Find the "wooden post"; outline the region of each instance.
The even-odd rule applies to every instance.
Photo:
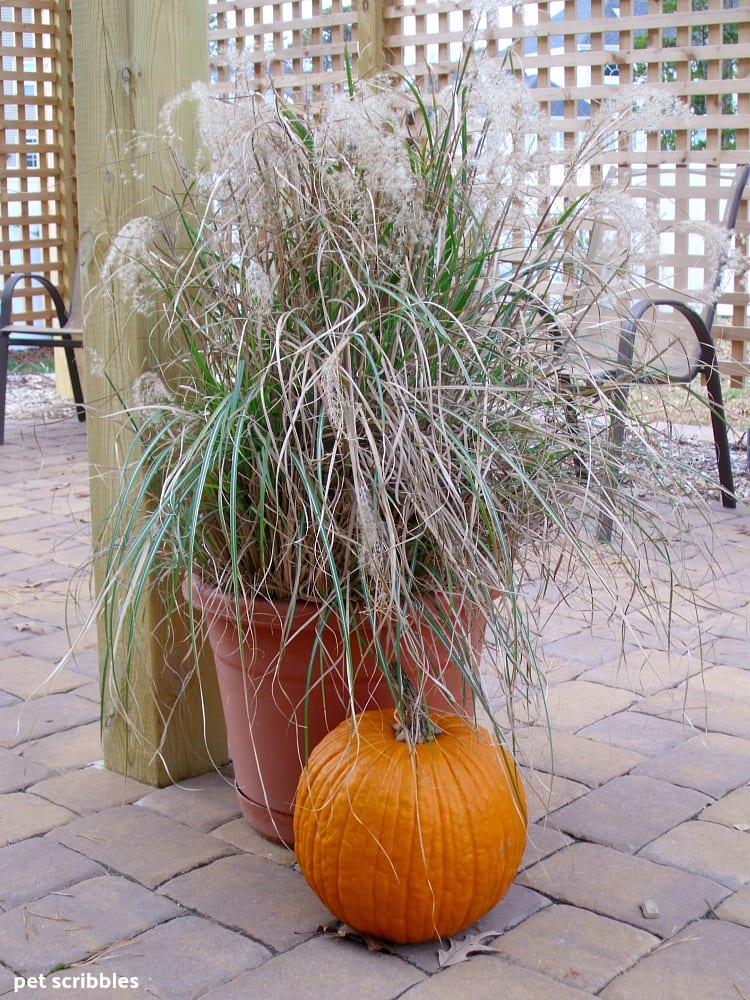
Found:
[[[58,185],[60,196],[61,228],[61,247],[60,286],[66,304],[70,302],[78,242],[75,179],[75,124],[72,88],[71,13],[70,8],[71,0],[57,0],[55,12],[55,37],[58,68],[55,99],[57,134],[60,145],[57,153],[60,163]],[[55,348],[54,357],[57,396],[72,400],[73,392],[64,351]]]
[[[130,443],[127,423],[116,415],[134,382],[161,348],[151,340],[148,318],[133,317],[126,306],[119,310],[97,290],[98,273],[112,236],[128,219],[147,214],[156,189],[164,180],[165,163],[152,154],[139,157],[128,143],[134,133],[154,133],[162,105],[196,80],[208,79],[207,0],[74,0],[73,17],[80,248],[86,338],[88,425],[93,545],[95,554],[106,539],[106,517],[117,494],[123,457]],[[106,766],[151,784],[162,785],[203,772],[226,760],[226,739],[212,664],[207,660],[183,687],[193,663],[186,640],[178,638],[179,615],[167,616],[164,601],[155,586],[139,623],[135,644],[139,654],[131,675],[127,722],[105,695],[103,741]],[[102,561],[93,566],[97,589],[102,585]],[[190,136],[190,119],[181,119],[182,133]],[[99,640],[103,650],[104,636],[100,625]],[[115,390],[103,375],[105,368]]]
[[[384,41],[384,0],[360,0],[358,11],[358,57],[357,70],[359,78],[363,79],[385,68],[386,64]]]

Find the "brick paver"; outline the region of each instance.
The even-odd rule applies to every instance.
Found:
[[[480,930],[488,932],[492,931],[503,932],[521,923],[534,913],[550,905],[551,901],[548,897],[521,884],[520,880],[512,885],[506,894],[494,908],[478,921],[477,925]]]
[[[239,855],[223,859],[175,878],[161,887],[161,892],[183,905],[228,926],[239,929],[278,951],[284,950],[315,934],[317,928],[330,922],[333,916],[310,892],[301,874],[284,866],[279,866],[249,855]]]
[[[0,796],[0,845],[12,843],[47,832],[66,823],[72,816],[72,812],[29,793],[15,792]]]
[[[702,733],[692,737],[684,744],[670,750],[635,768],[633,773],[646,775],[705,792],[717,799],[746,783],[750,774],[750,741],[719,733]]]
[[[567,803],[585,795],[589,790],[587,786],[580,782],[573,781],[565,777],[553,776],[546,772],[530,768],[524,768],[523,775],[526,793],[528,818],[531,823],[545,818],[549,814]]]
[[[53,836],[67,846],[151,888],[155,887],[177,874],[207,863],[228,852],[230,848],[217,839],[137,805],[126,805],[108,809],[68,823],[54,831]]]
[[[65,892],[53,893],[0,915],[0,961],[24,976],[42,974],[59,965],[77,962],[99,954],[106,948],[121,942],[179,912],[174,904],[121,877],[102,875],[67,888]]]
[[[627,772],[645,759],[642,753],[616,746],[611,742],[601,742],[566,732],[556,732],[551,743],[549,733],[541,727],[519,731],[518,740],[522,755],[528,766],[590,786],[602,785],[611,779]]]
[[[696,606],[677,608],[671,652],[646,611],[636,611],[624,648],[616,623],[590,614],[590,599],[574,592],[543,616],[541,662],[548,672],[551,747],[541,701],[531,702],[518,742],[532,820],[521,869],[507,895],[465,937],[481,932],[494,951],[442,969],[436,941],[379,952],[321,929],[332,920],[295,867],[294,854],[255,835],[240,816],[228,771],[157,790],[102,769],[95,637],[88,634],[56,673],[52,673],[68,651],[65,617],[84,621],[87,579],[75,572],[88,558],[85,429],[67,420],[46,425],[14,424],[0,453],[0,726],[0,994],[28,998],[52,994],[15,982],[18,976],[66,976],[65,1000],[118,997],[301,1000],[454,1000],[573,1000],[595,996],[611,1000],[750,997],[750,670],[747,652],[750,611],[750,510],[714,511],[716,540],[708,538],[703,525],[678,558],[682,584],[695,586]],[[705,554],[709,545],[725,546],[715,572]],[[67,603],[71,580],[81,607]],[[618,595],[617,581],[602,607]]]
[[[150,791],[139,800],[139,805],[169,817],[195,829],[207,832],[236,818],[241,812],[232,781],[221,774],[213,773],[190,779],[166,788]]]
[[[23,758],[4,748],[0,748],[0,794],[19,790],[27,787],[38,781],[50,776],[50,770],[42,765]],[[0,665],[0,675],[3,670]]]
[[[746,739],[750,738],[750,726],[748,722],[748,712],[750,706],[746,698],[735,697],[720,690],[708,691],[702,686],[701,679],[697,679],[687,686],[681,685],[646,698],[639,702],[639,710],[666,719],[672,719],[702,731],[731,735]]]
[[[710,822],[690,821],[676,827],[644,848],[641,854],[661,863],[704,874],[732,888],[737,888],[750,880],[750,848],[748,834]]]
[[[709,728],[714,732],[727,734],[750,740],[750,672],[742,666],[718,665],[707,668],[701,675],[700,683],[704,692],[706,716]]]
[[[712,799],[704,793],[638,774],[628,774],[615,779],[577,799],[552,813],[548,821],[562,831],[577,838],[612,846],[623,852],[633,853],[679,823],[696,816]]]
[[[627,708],[635,701],[635,696],[629,691],[577,679],[563,682],[552,687],[548,696],[547,703],[551,726],[555,729],[575,732],[609,715]]]
[[[438,976],[426,980],[411,989],[403,995],[403,1000],[451,1000],[465,997],[474,1000],[561,1000],[582,1000],[595,994],[568,986],[557,980],[511,963],[501,957],[478,955],[469,961],[446,969]]]
[[[206,990],[234,979],[243,972],[267,962],[273,955],[268,949],[241,934],[233,932],[211,921],[189,915],[168,921],[133,937],[116,955],[105,956],[91,967],[91,971],[115,974],[137,979],[141,989],[157,996],[178,1000],[203,994]]]
[[[631,750],[647,757],[652,757],[685,741],[692,735],[693,731],[680,722],[661,718],[641,712],[627,710],[607,717],[579,731],[578,736],[601,742],[607,747],[613,746]]]
[[[546,821],[538,823],[530,823],[527,832],[527,841],[521,864],[522,870],[555,853],[572,842],[571,838],[549,826]]]
[[[612,982],[601,994],[604,1000],[643,1000],[646,996],[662,1000],[686,1000],[690,998],[709,998],[719,1000],[729,1000],[750,995],[750,929],[727,921],[706,921],[690,925],[674,938],[669,948],[661,948],[645,958]]]
[[[34,837],[0,848],[0,910],[6,911],[56,890],[60,890],[72,884],[104,873],[102,866],[46,838]]]
[[[266,839],[252,829],[244,819],[240,818],[229,822],[217,827],[211,831],[213,835],[247,853],[255,855],[265,860],[290,867],[296,864],[296,859],[293,852],[287,848]]]
[[[630,967],[658,944],[658,938],[640,929],[581,908],[558,904],[539,911],[519,926],[510,930],[492,944],[502,955],[525,967],[552,977],[567,985],[595,992],[608,983],[621,969]]]
[[[40,739],[53,733],[87,722],[95,721],[98,717],[97,707],[90,700],[81,698],[72,693],[61,693],[48,695],[5,708],[0,709],[0,745],[11,748],[19,744]],[[61,642],[58,638],[58,650]]]
[[[205,1000],[246,1000],[250,997],[267,997],[280,996],[280,986],[291,997],[324,997],[328,1000],[351,1000],[356,997],[371,1000],[388,1000],[399,996],[411,986],[424,979],[424,974],[397,956],[369,953],[351,942],[320,938],[308,941],[274,958],[219,990],[209,992]]]
[[[151,793],[151,787],[127,777],[110,771],[97,763],[41,780],[31,786],[31,791],[36,795],[58,804],[80,815],[86,815],[116,806],[134,802]]]
[[[641,857],[625,857],[622,852],[599,845],[586,843],[575,843],[520,874],[519,880],[539,892],[570,904],[587,908],[661,936],[668,936],[691,921],[707,914],[730,894],[730,890],[719,882],[666,865],[660,865]],[[645,916],[644,906],[649,901],[656,904],[654,915]]]
[[[727,920],[738,923],[750,928],[750,884],[744,886],[730,896],[721,904],[715,909],[715,914],[718,918]]]
[[[19,747],[20,755],[27,760],[45,764],[54,770],[62,773],[70,770],[88,766],[102,759],[102,753],[99,721],[67,729],[38,740],[33,740]],[[79,700],[84,701],[83,697],[79,695]]]
[[[641,695],[653,694],[681,683],[688,677],[694,676],[701,671],[700,658],[650,649],[635,649],[628,651],[627,655],[621,654],[612,662],[589,669],[580,676],[582,680],[602,683],[607,685],[614,684],[619,688]]]
[[[729,793],[703,810],[700,815],[701,819],[729,826],[744,832],[750,832],[750,786],[746,786]]]
[[[21,699],[34,698],[49,694],[73,691],[85,685],[88,681],[79,672],[62,668],[51,675],[49,661],[18,655],[0,659],[3,681],[3,689]]]

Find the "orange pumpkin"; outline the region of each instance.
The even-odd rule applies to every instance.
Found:
[[[295,849],[300,868],[312,889],[337,918],[363,933],[401,943],[425,941],[454,934],[486,914],[508,890],[520,863],[527,833],[525,798],[513,760],[484,729],[456,716],[436,713],[431,716],[442,732],[433,739],[412,745],[395,738],[392,713],[374,709],[338,725],[314,748],[298,784],[294,820]]]

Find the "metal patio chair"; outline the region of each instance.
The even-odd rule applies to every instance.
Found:
[[[605,302],[588,301],[580,307],[580,322],[574,325],[572,337],[575,353],[569,376],[572,393],[589,391],[607,393],[616,405],[610,424],[612,464],[609,481],[615,479],[622,455],[626,431],[625,416],[630,388],[637,385],[688,384],[700,376],[704,378],[716,453],[722,504],[728,508],[737,507],[726,419],[716,350],[712,333],[727,255],[725,249],[715,269],[710,283],[715,295],[702,309],[662,288],[631,302],[626,320],[614,322]],[[741,203],[750,177],[750,165],[738,165],[731,187],[726,187],[726,204],[721,222],[729,237],[736,227]],[[613,523],[609,514],[603,514],[599,526],[600,537],[611,538]]]
[[[5,283],[0,301],[0,446],[4,441],[8,364],[11,346],[38,347],[47,345],[63,349],[65,356],[79,421],[85,421],[85,408],[81,382],[75,351],[83,347],[83,322],[78,261],[76,261],[70,307],[66,308],[58,288],[44,275],[28,272],[11,275]],[[19,285],[39,284],[51,298],[57,315],[58,326],[46,327],[14,323],[12,319],[14,293]]]

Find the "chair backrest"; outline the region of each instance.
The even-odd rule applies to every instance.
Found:
[[[641,287],[635,286],[626,293],[628,300],[658,298],[678,299],[692,304],[710,331],[714,322],[727,259],[727,242],[717,254],[717,235],[733,231],[737,222],[742,199],[750,178],[750,165],[736,167],[730,188],[726,171],[717,166],[677,167],[671,177],[674,187],[654,189],[647,185],[647,175],[630,175],[631,193],[642,196],[644,212],[649,205],[660,209],[666,220],[667,239],[681,248],[673,256],[685,277],[702,286],[677,291],[662,269]],[[615,298],[611,290],[615,270],[607,263],[606,240],[616,241],[619,235],[615,226],[596,224],[592,227],[589,244],[589,263],[593,287],[577,299],[574,323],[575,350],[583,356],[583,364],[596,371],[604,372],[618,368],[620,333],[623,297]],[[693,377],[701,350],[689,325],[672,311],[666,308],[649,310],[640,322],[635,345],[635,364],[656,373],[662,372],[665,378],[686,381]],[[684,224],[688,231],[694,224],[700,237],[701,220],[686,218],[694,211],[693,203],[726,196],[726,202],[720,223],[711,233],[704,234],[704,254],[693,254],[689,232],[678,232]],[[697,300],[705,297],[708,290],[708,301],[701,307]]]
[[[721,226],[729,233],[733,232],[737,224],[740,208],[750,177],[750,164],[742,164],[737,167],[733,184],[727,200]],[[726,248],[718,265],[713,287],[714,295],[703,311],[703,317],[707,330],[711,331],[716,314],[727,256]]]

